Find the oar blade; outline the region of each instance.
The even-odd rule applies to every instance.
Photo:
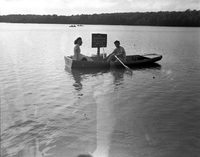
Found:
[[[125,67],[128,72],[132,75],[132,70],[127,66],[115,55],[114,55],[117,60]]]
[[[127,67],[126,68],[127,72],[131,74],[132,76],[133,73],[131,69]]]

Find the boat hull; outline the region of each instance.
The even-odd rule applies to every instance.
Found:
[[[127,61],[123,62],[126,66],[131,67],[136,67],[147,66],[157,62],[158,61],[162,59],[162,55],[154,54],[149,54],[145,55],[133,55],[127,56]],[[112,67],[123,67],[123,65],[119,62],[111,62],[110,65]]]
[[[101,60],[103,59],[97,59],[95,60],[93,56],[93,58],[91,57],[94,61],[77,61],[73,60],[69,57],[64,56],[65,61],[65,65],[70,68],[75,69],[82,68],[80,69],[84,68],[82,69],[88,69],[95,68],[95,69],[99,68],[103,69],[111,67],[109,66],[111,65],[107,62]]]
[[[123,67],[123,65],[119,62],[111,62],[109,63],[105,61],[103,61],[103,58],[97,57],[90,57],[95,61],[78,61],[72,60],[72,58],[64,56],[65,61],[65,65],[70,68],[75,69],[80,69],[78,68],[84,69],[99,68],[103,69],[113,67]],[[128,59],[124,62],[123,62],[126,66],[130,67],[147,66],[156,62],[162,59],[162,55],[154,54],[147,54],[145,55],[130,55],[126,57]]]

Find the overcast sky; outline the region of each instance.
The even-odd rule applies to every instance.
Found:
[[[36,14],[45,15],[50,14],[50,15],[54,14],[61,15],[92,14],[97,13],[97,14],[101,13],[105,13],[128,12],[140,12],[155,11],[153,12],[162,11],[184,11],[187,9],[195,10],[200,10],[200,0],[0,0],[0,15],[15,14]]]

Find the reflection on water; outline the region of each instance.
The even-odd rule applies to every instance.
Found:
[[[69,73],[73,76],[74,80],[75,81],[73,85],[75,89],[75,90],[80,91],[82,90],[83,86],[81,82],[85,79],[84,78],[92,77],[105,74],[106,73],[111,73],[113,77],[113,81],[114,85],[119,86],[117,85],[123,84],[124,76],[125,75],[132,77],[131,76],[127,71],[126,69],[122,67],[123,68],[117,68],[117,69],[112,67],[111,69],[76,69],[71,69],[67,67],[65,67],[65,71]],[[133,72],[135,71],[133,70],[142,71],[147,71],[152,69],[159,70],[161,69],[161,65],[157,63],[154,63],[147,66],[144,66],[130,67]]]
[[[81,89],[79,88],[78,90],[75,86],[75,90],[79,92],[82,90],[84,91],[87,86],[83,86],[87,80],[93,79],[97,81],[94,85],[90,85],[92,86],[92,93],[94,94],[90,95],[94,98],[96,108],[95,112],[96,122],[96,149],[93,151],[88,152],[95,156],[96,157],[109,157],[111,146],[113,133],[115,132],[115,127],[118,122],[116,112],[117,111],[118,113],[119,109],[115,109],[117,104],[116,103],[120,102],[124,99],[119,98],[121,97],[121,92],[123,92],[123,88],[127,88],[124,86],[125,80],[123,79],[133,79],[131,78],[135,76],[130,75],[130,73],[126,73],[126,69],[122,68],[121,69],[117,69],[111,68],[113,69],[105,70],[97,70],[93,69],[93,70],[89,69],[73,70],[65,69],[66,71],[72,75],[74,80],[76,84],[82,84]],[[157,64],[155,64],[149,67],[141,67],[133,68],[133,73],[137,71],[160,70],[161,66]],[[81,95],[83,100],[84,95]]]
[[[81,154],[91,154],[95,157],[135,157],[142,156],[155,157],[200,156],[200,122],[199,118],[200,112],[200,95],[199,80],[200,76],[199,55],[199,28],[146,27],[126,26],[87,26],[80,28],[72,29],[63,25],[2,24],[0,35],[0,63],[1,133],[1,157],[76,157]],[[89,55],[93,53],[90,44],[91,31],[97,31],[108,34],[108,46],[105,50],[107,54],[113,50],[113,41],[119,39],[127,50],[127,54],[159,53],[164,56],[157,66],[136,68],[132,67],[133,75],[126,74],[126,69],[110,69],[106,71],[76,70],[70,71],[64,70],[64,64],[63,55],[72,55],[74,35],[82,36],[85,40],[82,49],[84,54]]]
[[[74,78],[75,82],[73,85],[75,87],[75,91],[76,90],[80,92],[82,88],[82,83],[81,82],[83,79],[79,73],[74,71],[72,72],[71,72]]]
[[[21,95],[22,91],[21,81],[16,88],[16,99],[19,103],[14,105],[14,103],[10,101],[9,106],[10,115],[14,124],[9,126],[7,134],[5,131],[2,136],[5,141],[7,137],[12,144],[8,143],[9,147],[7,147],[5,142],[2,148],[4,156],[11,154],[15,157],[19,156],[24,157],[28,156],[33,157],[40,157],[45,156],[54,157],[56,153],[63,157],[66,154],[75,155],[75,152],[91,153],[98,157],[103,155],[108,156],[112,141],[112,136],[117,120],[115,110],[116,98],[120,98],[120,89],[124,88],[125,78],[135,77],[126,73],[126,69],[95,70],[73,70],[65,69],[67,73],[71,75],[75,83],[70,84],[78,94],[77,95],[78,100],[71,100],[69,104],[72,104],[70,111],[65,110],[64,106],[60,106],[63,112],[58,110],[57,107],[53,106],[53,112],[46,104],[49,100],[33,105],[22,102],[25,100],[24,95]],[[146,68],[132,68],[133,72],[140,71],[146,71],[154,69],[160,69],[161,66],[158,65]],[[45,110],[49,111],[52,115],[48,117],[44,116],[46,114]],[[63,151],[62,145],[65,145],[65,151]],[[31,109],[31,115],[27,112]],[[12,133],[15,137],[9,137]],[[5,100],[9,102],[8,98],[2,99]],[[19,115],[24,115],[20,119]],[[65,125],[65,120],[69,124]],[[43,109],[42,105],[46,105]],[[83,122],[83,126],[79,124]],[[91,137],[90,141],[87,137]],[[5,87],[3,92],[6,92]],[[41,110],[44,110],[41,115]],[[59,153],[60,150],[63,154]],[[20,143],[17,147],[17,143]],[[91,82],[86,82],[92,80]]]
[[[83,87],[82,81],[84,81],[84,79],[91,78],[97,76],[102,75],[107,72],[108,72],[108,70],[96,69],[71,69],[66,66],[65,69],[66,72],[68,72],[68,74],[71,74],[75,82],[73,83],[74,89],[78,92],[78,96],[82,96],[83,94],[82,92],[81,94],[81,90],[83,89]]]
[[[111,73],[113,76],[113,82],[115,85],[116,86],[123,84],[124,73],[126,72],[126,69],[120,69],[116,71],[116,70],[111,71]]]

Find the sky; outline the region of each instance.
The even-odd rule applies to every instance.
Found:
[[[60,15],[66,15],[89,14],[113,13],[120,12],[143,12],[174,11],[184,11],[188,9],[194,10],[200,10],[200,0],[0,0],[0,15],[17,14],[26,14],[49,15],[54,15],[52,14]]]

